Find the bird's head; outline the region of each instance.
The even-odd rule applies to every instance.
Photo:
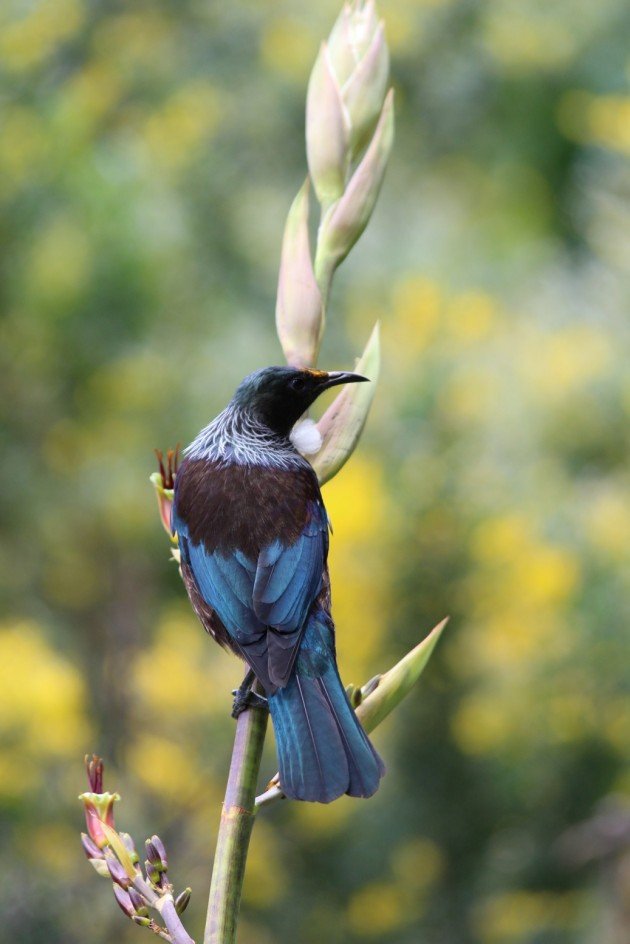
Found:
[[[349,372],[336,371],[330,372],[312,369],[300,369],[278,366],[263,368],[251,374],[243,380],[237,389],[232,401],[235,406],[252,414],[271,429],[279,434],[288,436],[293,426],[323,391],[340,384],[368,381],[368,378]]]

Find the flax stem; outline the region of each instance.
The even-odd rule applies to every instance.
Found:
[[[222,811],[214,861],[204,937],[204,944],[234,944],[248,849],[254,821],[256,788],[269,712],[264,708],[255,707],[242,712],[238,719],[230,769]]]

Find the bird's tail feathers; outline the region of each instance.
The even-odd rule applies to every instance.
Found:
[[[296,671],[285,688],[280,689],[268,699],[276,738],[282,789],[286,796],[296,799],[328,803],[345,793],[358,797],[369,797],[376,791],[385,768],[352,709],[334,662],[316,677]]]

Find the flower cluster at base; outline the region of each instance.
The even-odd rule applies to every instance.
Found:
[[[99,757],[86,755],[85,761],[90,790],[80,795],[85,809],[87,832],[81,834],[82,845],[88,859],[98,874],[112,881],[115,900],[120,908],[134,923],[146,927],[163,939],[174,944],[194,944],[179,919],[190,899],[191,889],[187,888],[176,897],[167,875],[168,861],[164,844],[156,834],[145,842],[146,857],[144,865],[144,873],[139,863],[140,859],[133,840],[128,833],[116,831],[114,823],[114,804],[121,796],[103,791],[103,762]],[[158,913],[163,923],[158,922],[150,916],[150,909]]]

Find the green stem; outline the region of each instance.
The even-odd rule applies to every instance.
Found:
[[[268,718],[268,710],[260,708],[251,708],[241,713],[238,719],[230,769],[222,811],[213,868],[204,939],[204,944],[234,944],[236,937],[236,929],[249,843],[254,821],[256,788]]]

